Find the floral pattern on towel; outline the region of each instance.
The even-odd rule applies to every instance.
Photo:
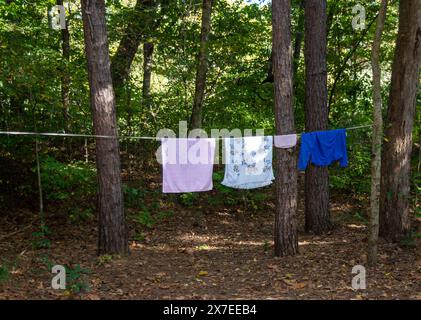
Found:
[[[222,183],[227,186],[243,189],[252,189],[270,184],[274,178],[272,166],[272,149],[273,137],[267,136],[263,137],[227,138],[225,142],[225,156],[227,161],[226,165],[224,181]]]

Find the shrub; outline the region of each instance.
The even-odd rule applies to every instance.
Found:
[[[41,163],[41,179],[43,189],[46,199],[53,200],[57,200],[80,199],[89,196],[95,195],[96,191],[96,170],[92,164],[88,164],[84,162],[62,163],[52,157],[46,156]]]
[[[4,265],[0,265],[0,284],[8,280],[10,276],[10,273],[8,267]]]
[[[43,191],[46,200],[54,201],[56,204],[66,206],[68,215],[71,222],[76,222],[85,221],[93,217],[93,203],[92,199],[96,193],[96,168],[91,164],[83,162],[62,163],[51,157],[47,156],[41,160],[41,179]]]

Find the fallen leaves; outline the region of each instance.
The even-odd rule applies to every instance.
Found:
[[[307,287],[308,283],[304,282],[297,282],[296,280],[292,279],[283,279],[283,282],[293,289],[296,290],[302,289],[306,287]]]
[[[192,229],[193,212],[176,209],[177,214],[170,220],[164,221],[153,230],[144,231],[150,242],[131,242],[132,254],[128,257],[98,265],[98,259],[95,255],[96,249],[95,232],[91,232],[95,227],[91,225],[75,225],[63,230],[51,251],[50,260],[65,264],[82,262],[92,270],[89,280],[92,288],[91,292],[74,296],[69,292],[55,291],[47,287],[51,278],[50,270],[45,271],[45,264],[36,263],[39,253],[30,250],[20,257],[22,262],[16,265],[16,272],[11,272],[11,279],[16,286],[0,286],[0,299],[4,297],[37,298],[42,296],[51,299],[86,299],[90,300],[135,298],[163,299],[202,299],[206,297],[222,299],[371,299],[398,298],[421,299],[417,291],[420,270],[416,266],[414,251],[403,250],[393,245],[379,244],[379,264],[376,270],[369,269],[367,290],[363,292],[351,290],[351,267],[364,261],[366,246],[362,241],[365,236],[364,228],[347,228],[345,224],[338,226],[331,236],[317,237],[300,234],[300,256],[275,258],[270,248],[265,254],[261,245],[266,242],[271,244],[273,217],[262,212],[253,217],[245,213],[244,222],[235,220],[233,214],[227,214],[220,218],[211,212],[203,216],[207,229]],[[12,245],[0,243],[1,252],[12,261],[28,244],[28,239],[19,238]],[[44,273],[34,272],[42,268]],[[91,239],[85,236],[94,234]]]

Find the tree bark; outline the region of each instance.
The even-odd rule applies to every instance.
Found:
[[[305,72],[306,78],[305,85],[306,89],[305,102],[306,131],[312,131],[327,130],[328,124],[327,90],[327,17],[326,0],[307,0],[305,6]],[[305,174],[305,231],[317,234],[322,234],[330,230],[332,226],[331,218],[329,208],[329,175],[327,167],[320,167],[309,164]]]
[[[146,108],[152,112],[151,107],[151,99],[150,95],[151,89],[151,82],[152,68],[153,56],[154,44],[151,42],[146,42],[143,46],[143,55],[144,59],[143,66],[143,81],[142,94],[144,102]]]
[[[90,101],[92,110],[94,131],[96,135],[101,135],[117,137],[118,134],[116,116],[115,99],[111,76],[108,42],[105,15],[105,5],[104,0],[81,0],[86,54],[87,59],[90,90]],[[99,231],[98,254],[126,254],[128,249],[120,171],[119,143],[117,138],[96,138],[96,159],[99,188]]]
[[[65,29],[61,29],[61,38],[62,56],[64,60],[63,68],[61,76],[61,92],[63,112],[63,117],[64,131],[69,133],[70,129],[70,121],[69,117],[70,101],[70,91],[71,79],[69,70],[70,56],[70,36],[67,19],[66,18],[65,25]],[[63,5],[63,0],[56,0],[57,5]]]
[[[421,0],[402,0],[399,5],[399,28],[396,43],[395,54],[392,69],[392,77],[390,91],[385,136],[386,140],[383,147],[381,170],[382,174],[381,183],[380,226],[380,235],[389,241],[396,242],[407,236],[410,231],[409,202],[410,190],[410,160],[412,148],[412,136],[420,74],[421,52]]]
[[[211,25],[211,16],[212,6],[213,0],[203,0],[202,17],[200,44],[197,67],[196,75],[195,92],[193,105],[191,117],[190,122],[190,129],[202,128],[202,112],[203,104],[205,97],[206,80],[208,67],[208,41]]]
[[[272,47],[273,56],[274,78],[274,107],[276,127],[276,134],[280,135],[295,133],[293,103],[293,69],[291,35],[291,4],[290,0],[272,0],[273,49]],[[298,246],[297,223],[296,213],[297,207],[297,176],[295,148],[287,149],[275,148],[276,190],[276,209],[274,234],[275,252],[275,256],[283,256],[298,254]]]
[[[371,179],[371,193],[370,204],[371,210],[369,224],[368,255],[368,263],[373,266],[377,264],[377,247],[379,227],[379,212],[380,190],[381,168],[381,149],[383,133],[382,103],[381,88],[380,48],[385,23],[388,0],[381,0],[380,8],[376,28],[375,35],[372,46],[372,53],[371,60],[373,77],[372,81],[373,89],[373,125],[372,148]]]
[[[293,64],[293,68],[294,84],[296,81],[296,75],[298,68],[299,60],[301,53],[302,42],[304,30],[304,14],[303,10],[305,7],[305,0],[302,0],[299,5],[299,15],[297,29],[295,35],[294,41]],[[262,82],[262,84],[267,83],[274,83],[273,66],[273,54],[271,51],[271,57],[269,61],[267,76]]]
[[[116,52],[112,59],[111,70],[114,88],[115,88],[118,95],[119,89],[123,86],[129,75],[132,63],[142,39],[148,31],[147,28],[151,28],[154,20],[153,17],[149,11],[156,6],[155,0],[137,0],[133,12],[133,16],[129,21],[123,36]]]

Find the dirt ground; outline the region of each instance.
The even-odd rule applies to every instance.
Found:
[[[365,265],[366,235],[366,225],[354,217],[358,202],[337,197],[332,203],[332,212],[335,222],[335,229],[326,236],[305,235],[300,229],[299,240],[299,256],[276,258],[273,254],[273,202],[269,201],[264,209],[252,213],[242,212],[241,206],[225,209],[228,206],[188,209],[176,204],[171,204],[175,214],[144,230],[144,237],[140,240],[134,240],[135,225],[129,218],[131,255],[127,257],[96,257],[97,230],[95,221],[79,224],[72,224],[62,217],[47,214],[47,223],[51,231],[51,246],[47,249],[32,249],[33,233],[36,229],[33,213],[24,210],[0,218],[0,257],[9,267],[9,276],[0,283],[0,299],[421,299],[421,290],[420,238],[410,246],[381,243],[379,247],[379,262],[377,268],[367,268],[367,289],[355,291],[351,286],[353,266],[360,264]],[[74,267],[78,265],[87,270],[76,282],[90,288],[77,293],[67,290],[55,290],[51,288],[51,265],[59,264]],[[302,207],[298,221],[303,225]]]

